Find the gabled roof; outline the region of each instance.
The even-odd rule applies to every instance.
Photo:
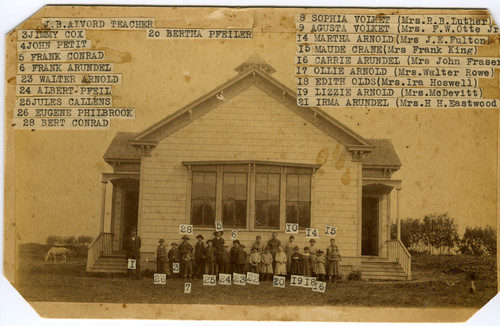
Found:
[[[133,139],[137,133],[129,132],[118,132],[113,139],[111,143],[105,153],[104,158],[106,162],[119,161],[140,161],[142,154],[140,149],[134,146],[130,143],[130,139]]]
[[[248,60],[235,69],[239,74],[216,88],[139,133],[118,132],[105,153],[104,158],[107,162],[120,161],[140,161],[143,152],[142,148],[154,147],[159,141],[209,112],[220,104],[239,94],[252,85],[257,87],[278,101],[316,127],[342,143],[347,149],[357,155],[361,153],[367,154],[363,161],[363,166],[370,167],[386,167],[399,168],[401,163],[390,140],[386,139],[373,139],[367,140],[320,109],[316,108],[298,107],[295,92],[271,76],[275,70],[258,55],[252,55]]]
[[[340,142],[350,150],[367,153],[373,149],[373,145],[361,136],[320,109],[303,107],[298,106],[295,92],[271,76],[275,70],[261,58],[257,55],[253,55],[247,61],[236,68],[239,74],[225,83],[213,89],[203,96],[185,106],[136,135],[131,141],[132,145],[154,147],[159,141],[209,112],[220,104],[234,97],[251,86],[257,87],[272,97],[316,127]]]
[[[391,140],[387,139],[369,139],[367,140],[375,146],[372,152],[365,157],[363,161],[363,166],[368,167],[391,167],[397,169],[402,165],[400,160],[393,146]]]

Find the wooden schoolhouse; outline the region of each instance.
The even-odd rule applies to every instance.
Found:
[[[113,173],[102,173],[101,233],[89,248],[87,271],[125,271],[124,245],[131,228],[136,228],[142,240],[142,265],[152,260],[159,239],[164,238],[167,244],[180,241],[179,224],[194,225],[193,244],[198,233],[212,239],[216,221],[222,221],[226,243],[231,245],[230,230],[238,230],[238,239],[249,249],[259,234],[265,244],[275,230],[284,246],[290,234],[284,232],[286,223],[297,223],[300,229],[294,235],[301,252],[309,242],[305,228],[317,228],[319,232],[316,247],[326,249],[330,236],[324,233],[327,226],[337,227],[335,237],[342,256],[341,270],[345,277],[352,271],[361,271],[363,279],[411,279],[411,257],[399,238],[399,216],[397,216],[397,238],[391,239],[391,201],[397,200],[398,213],[401,181],[391,177],[402,166],[390,139],[366,139],[319,108],[298,107],[295,92],[273,77],[275,69],[255,54],[235,69],[236,76],[139,133],[118,132],[104,155],[104,160],[113,167]]]

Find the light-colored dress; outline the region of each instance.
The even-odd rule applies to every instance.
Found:
[[[286,252],[277,252],[275,257],[276,267],[275,274],[278,275],[287,275],[286,265],[287,261],[287,257],[285,253]]]
[[[325,275],[326,273],[325,265],[326,261],[326,257],[322,254],[323,255],[317,256],[316,262],[316,266],[315,271],[316,275]]]
[[[273,274],[273,269],[272,264],[273,260],[272,255],[271,253],[262,253],[261,256],[260,273],[265,274]]]

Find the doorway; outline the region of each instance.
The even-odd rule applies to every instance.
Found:
[[[139,191],[129,190],[125,190],[124,194],[123,213],[123,221],[124,225],[122,237],[122,249],[125,250],[126,242],[129,235],[132,229],[133,228],[137,229],[138,223],[138,211],[139,195]]]
[[[364,196],[362,199],[362,239],[361,254],[369,256],[378,256],[379,230],[379,198],[374,196]]]

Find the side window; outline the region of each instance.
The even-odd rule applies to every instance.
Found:
[[[191,224],[199,226],[213,226],[215,222],[216,192],[216,173],[212,172],[193,172],[192,178],[191,199]]]
[[[255,208],[255,228],[263,228],[278,229],[280,224],[280,174],[256,173]]]
[[[310,227],[311,211],[311,176],[302,174],[287,174],[286,191],[286,223],[298,223],[300,228],[305,228]]]

